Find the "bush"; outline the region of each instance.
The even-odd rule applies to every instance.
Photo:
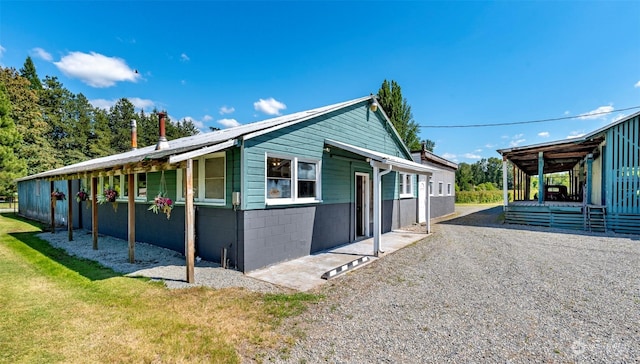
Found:
[[[456,192],[456,203],[496,203],[503,202],[503,192],[499,190],[486,191],[482,190],[480,191],[462,191]],[[512,194],[510,191],[508,196],[510,201],[512,198]]]

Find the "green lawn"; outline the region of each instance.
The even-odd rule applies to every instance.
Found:
[[[15,363],[91,362],[128,363],[132,362],[207,363],[233,363],[241,361],[241,355],[252,357],[262,348],[275,346],[292,340],[275,333],[281,318],[301,313],[309,302],[317,302],[321,297],[305,294],[291,294],[264,295],[240,289],[215,290],[206,288],[168,290],[161,284],[142,279],[124,277],[91,261],[73,258],[34,236],[41,231],[37,224],[3,213],[0,217],[0,328],[0,362]]]

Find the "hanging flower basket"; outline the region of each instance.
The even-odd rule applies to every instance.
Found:
[[[103,204],[107,202],[115,202],[118,196],[118,192],[117,191],[113,189],[108,188],[104,190],[102,195],[98,196],[98,201],[96,201],[100,204]]]
[[[164,197],[161,193],[154,198],[154,201],[148,210],[153,212],[157,214],[160,212],[166,214],[168,220],[170,217],[171,211],[173,207],[173,202],[170,198]]]
[[[81,191],[77,192],[76,197],[77,202],[82,202],[87,200],[88,198],[89,197],[87,192],[83,190],[79,190]]]
[[[66,198],[65,194],[57,189],[51,194],[53,200],[65,200]]]

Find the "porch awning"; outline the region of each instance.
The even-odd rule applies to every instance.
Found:
[[[435,168],[426,166],[409,160],[364,148],[327,139],[325,141],[325,145],[335,147],[364,157],[370,159],[371,165],[383,169],[390,169],[401,172],[413,174],[429,175],[439,170]]]

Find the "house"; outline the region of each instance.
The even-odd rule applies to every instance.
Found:
[[[164,138],[164,114],[159,115],[160,140],[157,145],[87,161],[19,179],[20,214],[28,217],[59,224],[67,224],[70,240],[74,228],[92,229],[94,248],[99,248],[97,232],[129,240],[132,262],[135,241],[151,243],[186,254],[187,280],[191,282],[194,256],[213,261],[221,261],[244,272],[303,256],[368,237],[374,237],[373,255],[380,251],[381,233],[416,222],[417,210],[416,177],[429,176],[437,169],[413,162],[409,152],[373,95],[340,103],[222,130],[169,141]],[[170,219],[147,210],[159,193],[175,201]],[[97,204],[98,198],[107,187],[120,192],[115,206]],[[66,202],[50,203],[48,197],[56,188],[70,196]],[[89,191],[90,200],[78,203],[73,198],[79,190]]]
[[[455,211],[455,175],[458,165],[427,150],[423,142],[421,150],[412,152],[413,161],[435,169],[431,176],[420,175],[418,179],[418,203],[419,211],[418,222],[422,223],[426,222],[427,211],[426,206],[427,192],[430,200],[429,204],[430,210],[429,217],[435,218],[453,214]]]
[[[578,138],[520,147],[497,150],[503,157],[503,178],[506,186],[507,161],[513,164],[515,202],[508,203],[506,187],[504,193],[505,222],[510,223],[520,223],[534,225],[597,231],[640,234],[640,111]],[[569,185],[566,193],[554,193],[547,187],[546,174],[566,171],[569,175]],[[531,191],[531,176],[538,176],[538,191]],[[530,200],[532,192],[536,194],[536,199]]]

